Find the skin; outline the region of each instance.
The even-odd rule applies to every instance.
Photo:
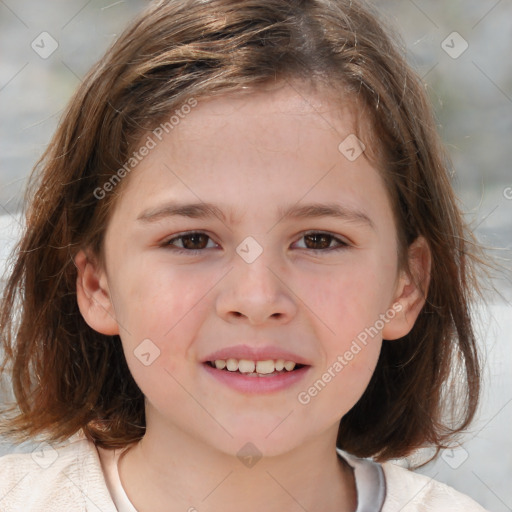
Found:
[[[327,92],[296,84],[293,88],[285,84],[271,91],[259,91],[247,96],[228,96],[204,99],[148,154],[127,179],[108,225],[104,248],[104,266],[87,250],[77,254],[77,299],[84,318],[96,331],[121,337],[129,368],[146,398],[147,429],[144,438],[125,453],[119,464],[120,477],[128,496],[139,511],[226,511],[352,511],[357,507],[352,470],[336,456],[335,445],[339,421],[361,397],[375,368],[383,339],[394,340],[409,332],[425,300],[411,277],[398,269],[396,228],[391,206],[381,175],[363,155],[351,163],[338,149],[338,144],[355,131],[355,111],[334,101]],[[266,395],[250,395],[230,388],[208,376],[201,363],[210,352],[244,342],[254,346],[277,346],[303,356],[311,365],[307,376],[291,388]],[[402,309],[306,406],[296,399],[347,351],[357,336],[396,304]],[[333,202],[365,213],[373,224],[342,218],[281,219],[276,210],[282,206]],[[172,200],[215,203],[227,217],[224,221],[214,216],[208,218],[162,217],[153,222],[137,220],[142,213],[150,212]],[[419,284],[428,286],[430,259],[427,243],[421,237],[409,250],[410,267]],[[194,244],[201,251],[181,254],[164,244],[170,240],[180,249],[183,240],[175,237],[189,231],[200,231],[209,236]],[[151,339],[161,355],[146,367],[133,353],[143,339]],[[264,251],[250,264],[235,252],[238,245],[251,235]],[[264,457],[251,468],[242,465],[236,453],[250,441]],[[307,241],[304,235],[311,230],[331,233],[325,245],[337,248],[336,237],[349,244],[338,251],[322,249],[322,242]]]

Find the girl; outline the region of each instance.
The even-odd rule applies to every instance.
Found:
[[[469,310],[476,284],[474,244],[458,210],[448,176],[448,160],[439,140],[423,87],[370,8],[352,1],[298,0],[172,0],[153,3],[118,40],[81,84],[39,166],[26,215],[26,226],[4,294],[1,313],[4,372],[9,372],[17,404],[4,410],[2,432],[17,440],[38,439],[32,454],[4,456],[0,464],[0,506],[3,511],[256,511],[482,511],[481,507],[455,490],[390,463],[426,445],[440,450],[468,426],[476,411],[479,389],[479,362]]]

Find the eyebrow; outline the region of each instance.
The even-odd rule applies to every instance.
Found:
[[[277,212],[280,221],[287,219],[302,219],[328,217],[333,217],[361,224],[365,224],[375,230],[374,224],[368,215],[363,211],[346,207],[335,203],[313,203],[304,205],[292,205],[288,207],[280,207]],[[177,216],[200,219],[216,217],[227,223],[226,214],[215,204],[202,202],[198,203],[180,203],[172,202],[156,208],[147,210],[141,213],[136,220],[147,223],[156,222],[166,218]]]

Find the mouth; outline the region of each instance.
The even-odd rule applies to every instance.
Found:
[[[307,366],[293,361],[282,359],[277,359],[255,360],[230,358],[226,359],[217,359],[205,362],[206,365],[217,370],[224,372],[242,375],[249,377],[262,378],[276,377],[283,374],[288,374],[299,370]]]
[[[206,356],[202,361],[202,365],[208,378],[235,391],[248,395],[272,393],[294,388],[302,384],[312,368],[311,361],[298,354],[284,349],[274,344],[257,347],[245,344],[241,344],[222,348]]]

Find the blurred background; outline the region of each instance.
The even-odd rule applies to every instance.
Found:
[[[491,253],[508,268],[512,238],[512,0],[453,0],[446,2],[419,0],[388,0],[372,2],[382,13],[386,21],[401,34],[410,62],[424,80],[435,109],[440,133],[449,149],[454,165],[453,183],[465,213],[480,241],[493,249]],[[98,0],[0,0],[0,271],[16,237],[27,177],[54,132],[63,109],[84,75],[122,31],[128,21],[148,3],[141,0],[102,1]],[[494,283],[500,293],[494,293],[489,306],[478,309],[479,333],[485,352],[485,388],[481,411],[462,448],[447,450],[434,462],[418,470],[469,494],[490,511],[499,512],[512,510],[512,334],[512,285],[503,273]],[[25,446],[15,447],[0,439],[0,454],[30,449]]]

